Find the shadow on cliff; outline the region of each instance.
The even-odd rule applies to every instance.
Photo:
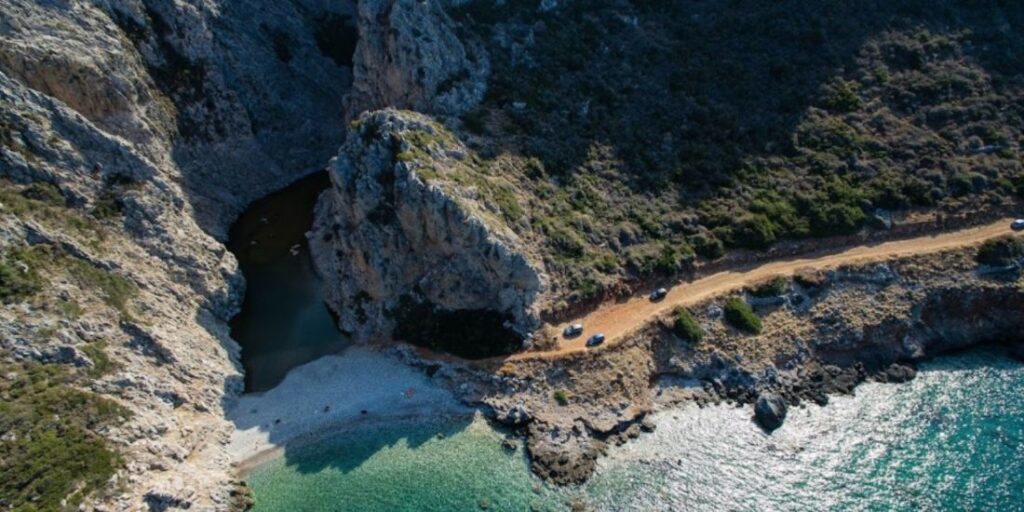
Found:
[[[351,61],[357,36],[353,21],[355,2],[332,2],[315,8],[298,1],[248,0],[223,4],[212,21],[167,1],[143,0],[141,18],[113,6],[109,9],[112,19],[143,56],[148,73],[159,92],[167,120],[176,123],[171,156],[181,173],[183,186],[201,229],[219,239],[226,239],[228,222],[248,203],[326,165],[344,139],[342,100],[352,82]],[[208,48],[190,42],[207,36],[211,43]]]
[[[1010,80],[1019,73],[1023,42],[1012,36],[1012,26],[1024,25],[1024,9],[1006,2],[913,0],[904,2],[792,0],[773,2],[680,2],[673,0],[627,3],[604,0],[580,0],[546,16],[512,1],[499,8],[477,0],[453,15],[457,19],[478,21],[482,37],[488,37],[490,24],[517,17],[534,28],[519,37],[537,41],[527,52],[514,43],[493,51],[494,69],[485,106],[503,109],[515,145],[493,148],[495,154],[507,151],[540,158],[549,174],[566,177],[592,160],[621,161],[626,185],[638,191],[656,191],[670,184],[685,185],[684,194],[696,199],[743,178],[750,157],[787,157],[795,154],[795,130],[812,106],[843,112],[841,86],[830,99],[827,88],[846,80],[873,80],[857,63],[864,52],[893,52],[880,58],[900,70],[923,70],[933,45],[949,44],[948,34],[971,31],[968,60],[985,68],[997,83],[1002,76]],[[927,102],[945,96],[921,86],[894,101]],[[909,38],[881,48],[871,39],[890,39],[889,30],[916,32],[920,40]],[[479,112],[467,116],[467,127],[483,130]],[[885,70],[876,70],[878,80],[884,80]],[[516,31],[504,36],[515,41]]]

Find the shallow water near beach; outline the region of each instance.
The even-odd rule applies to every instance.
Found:
[[[855,397],[834,397],[830,406],[792,409],[784,427],[767,437],[750,422],[750,408],[687,406],[657,414],[658,431],[624,446],[612,448],[593,479],[582,488],[552,489],[538,482],[529,472],[522,446],[512,455],[499,445],[505,434],[483,420],[427,421],[369,430],[298,449],[253,471],[249,476],[258,512],[297,511],[428,511],[473,510],[567,510],[571,501],[585,502],[596,510],[1024,510],[1024,366],[990,348],[940,358],[923,366],[916,381],[898,385],[869,384],[859,387]]]

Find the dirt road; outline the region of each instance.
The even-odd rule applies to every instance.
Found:
[[[855,247],[837,253],[775,261],[746,269],[720,272],[691,282],[681,282],[670,288],[667,296],[659,302],[652,302],[645,296],[632,298],[624,302],[604,305],[584,316],[553,327],[560,333],[568,324],[583,323],[585,333],[572,339],[562,339],[557,349],[549,351],[517,354],[521,357],[556,357],[572,351],[586,350],[585,340],[595,333],[603,332],[607,339],[606,344],[613,344],[658,316],[666,313],[679,306],[690,306],[709,298],[764,281],[776,276],[789,276],[799,269],[824,270],[844,265],[862,263],[896,257],[932,253],[976,244],[995,237],[1011,233],[1010,224],[1012,220],[1008,218],[989,225],[930,236]]]

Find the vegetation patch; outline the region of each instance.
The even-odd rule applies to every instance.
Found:
[[[748,291],[752,296],[760,298],[776,297],[782,295],[786,290],[788,282],[784,277],[779,276],[774,278],[769,281],[760,284],[748,289]]]
[[[734,297],[727,300],[725,304],[724,311],[725,318],[728,323],[738,329],[753,334],[759,334],[763,329],[762,319],[755,313],[747,303],[738,297]]]
[[[1007,236],[987,241],[979,248],[975,257],[976,261],[981,264],[998,267],[1006,267],[1014,264],[1024,258],[1024,238],[1013,236]]]
[[[0,302],[7,304],[22,301],[42,290],[43,281],[38,271],[38,265],[35,259],[30,254],[29,249],[21,248],[0,252]]]
[[[103,487],[121,464],[121,458],[97,432],[128,419],[129,412],[112,401],[75,388],[78,377],[65,368],[54,365],[0,363],[0,496],[11,510],[38,511],[73,510],[87,496]]]
[[[0,178],[0,214],[10,214],[24,220],[34,220],[47,227],[73,235],[87,245],[94,248],[108,236],[100,223],[81,212],[69,207],[65,196],[57,186],[49,183],[38,182],[27,185],[18,185]]]
[[[700,325],[687,309],[680,307],[674,311],[674,318],[673,331],[676,336],[683,340],[695,343],[702,341],[704,336],[704,331]]]
[[[569,404],[569,398],[568,393],[564,390],[559,389],[553,392],[553,397],[558,404],[562,406],[565,406]]]
[[[685,267],[688,247],[701,257],[715,260],[732,248],[762,250],[783,239],[850,235],[868,226],[876,209],[903,210],[921,207],[970,212],[1024,191],[1019,145],[1024,135],[1024,109],[1018,78],[1024,71],[1022,32],[1006,31],[1001,19],[1018,19],[1022,12],[1017,3],[926,0],[882,3],[781,1],[762,3],[584,0],[541,10],[530,0],[471,0],[449,10],[464,36],[486,44],[492,67],[485,100],[461,119],[469,142],[481,161],[473,166],[512,185],[521,213],[511,226],[527,239],[540,240],[550,257],[549,267],[568,300],[591,293],[596,284]]]
[[[125,277],[108,270],[100,268],[82,260],[65,256],[61,258],[71,276],[83,290],[90,291],[97,294],[104,303],[118,311],[122,320],[132,320],[129,302],[138,293],[138,289],[133,282]]]

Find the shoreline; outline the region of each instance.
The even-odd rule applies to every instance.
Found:
[[[466,408],[462,411],[446,411],[428,418],[420,415],[418,411],[409,410],[373,417],[348,418],[334,424],[326,425],[321,429],[300,434],[292,438],[283,445],[275,445],[236,461],[232,463],[240,478],[244,479],[253,471],[264,465],[285,456],[288,450],[301,450],[315,443],[327,441],[338,436],[363,432],[367,430],[384,427],[405,426],[412,424],[421,424],[425,422],[445,422],[461,418],[472,418],[482,413],[470,408]]]
[[[329,355],[293,369],[277,387],[261,393],[241,396],[226,412],[227,417],[236,427],[226,447],[233,467],[243,476],[262,464],[287,455],[287,452],[334,435],[385,425],[442,417],[469,416],[476,410],[457,402],[450,392],[434,383],[421,371],[404,364],[393,357],[363,346],[354,346],[337,355]]]

